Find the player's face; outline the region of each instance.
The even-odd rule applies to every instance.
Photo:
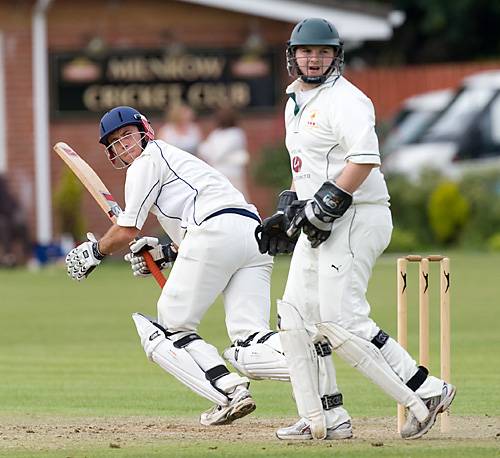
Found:
[[[145,133],[139,131],[138,127],[134,125],[129,125],[118,129],[110,134],[108,137],[109,146],[107,148],[108,155],[113,164],[117,168],[124,168],[131,164],[143,151],[142,142]]]
[[[295,58],[299,69],[303,75],[310,77],[318,77],[323,75],[331,65],[335,57],[335,51],[333,47],[327,46],[310,45],[306,46],[298,46],[295,51]]]

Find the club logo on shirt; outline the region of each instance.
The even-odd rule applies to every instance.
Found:
[[[310,127],[314,127],[317,125],[317,121],[316,123],[318,113],[315,110],[310,112],[307,120],[306,121],[307,126]]]
[[[302,161],[300,157],[298,156],[294,156],[292,160],[292,168],[295,173],[298,173],[301,169],[302,165]]]

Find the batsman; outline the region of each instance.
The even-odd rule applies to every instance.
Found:
[[[293,30],[286,50],[288,71],[295,80],[287,89],[288,100],[285,111],[286,145],[289,152],[293,179],[292,188],[281,193],[276,214],[263,221],[256,234],[261,252],[273,254],[282,250],[289,251],[289,245],[296,241],[283,298],[278,304],[282,345],[287,361],[300,420],[292,426],[279,429],[276,435],[281,439],[344,439],[352,436],[351,418],[344,405],[331,356],[332,350],[375,383],[386,393],[410,411],[401,432],[402,438],[413,439],[420,437],[432,427],[438,414],[446,410],[454,398],[456,389],[453,385],[430,375],[425,367],[419,367],[408,353],[370,318],[370,305],[365,297],[373,266],[390,241],[392,225],[388,190],[381,170],[373,104],[369,98],[342,76],[344,58],[343,45],[336,28],[325,19],[309,18],[298,23]]]
[[[116,169],[126,169],[125,194],[125,208],[113,225],[99,241],[93,237],[72,250],[66,258],[68,273],[74,280],[83,281],[107,255],[129,246],[131,251],[124,258],[131,263],[133,274],[138,277],[151,275],[142,253],[147,250],[160,268],[174,264],[157,304],[158,316],[152,319],[138,312],[132,315],[146,356],[196,393],[216,404],[201,415],[200,422],[205,426],[227,424],[252,412],[256,406],[249,390],[249,378],[287,380],[288,374],[278,334],[269,330],[271,256],[259,252],[254,240],[254,232],[260,221],[256,208],[245,200],[242,194],[232,186],[227,178],[191,154],[154,138],[154,132],[147,118],[132,107],[120,106],[109,111],[101,118],[99,142],[105,146],[108,159]],[[225,356],[243,375],[230,371],[215,347],[204,340],[197,332],[200,321],[219,294],[223,294],[228,333],[233,345],[224,352]],[[153,213],[174,243],[162,246],[156,237],[138,237],[149,213]]]

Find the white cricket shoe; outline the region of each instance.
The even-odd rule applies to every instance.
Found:
[[[312,440],[312,436],[309,423],[305,418],[302,418],[294,424],[288,427],[281,428],[276,431],[276,436],[282,440]],[[338,425],[328,428],[325,440],[331,440],[348,439],[353,436],[351,423],[349,420]]]
[[[401,436],[405,439],[415,439],[419,438],[425,434],[431,429],[435,422],[438,414],[445,412],[451,404],[456,394],[456,387],[450,383],[444,382],[441,394],[423,400],[429,410],[429,414],[423,422],[419,422],[414,415],[409,411],[407,419],[401,430]]]
[[[205,426],[230,424],[235,420],[243,417],[249,414],[255,410],[256,406],[255,402],[251,396],[250,392],[242,386],[238,386],[229,398],[230,400],[229,404],[225,406],[217,405],[202,413],[200,417],[200,423]]]

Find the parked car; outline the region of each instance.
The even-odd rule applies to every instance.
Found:
[[[451,88],[442,90],[432,91],[416,95],[409,98],[404,101],[401,108],[393,119],[387,135],[382,147],[383,154],[388,154],[406,144],[414,143],[420,136],[425,129],[432,123],[442,110],[446,107],[453,96],[454,92]]]
[[[461,85],[452,96],[449,102],[420,134],[409,143],[401,145],[387,154],[383,161],[383,169],[386,174],[401,173],[413,179],[417,178],[424,169],[434,169],[450,177],[460,176],[464,171],[474,169],[485,169],[500,166],[500,71],[488,71],[472,75],[464,79]]]

